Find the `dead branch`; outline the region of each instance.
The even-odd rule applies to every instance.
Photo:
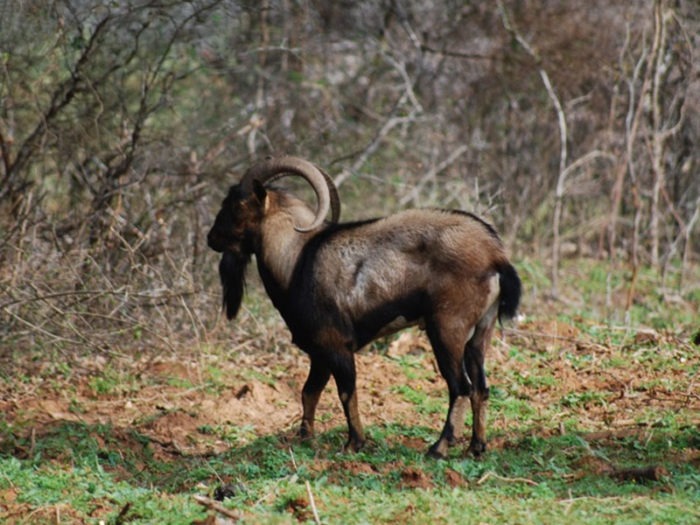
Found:
[[[422,52],[440,55],[442,56],[456,58],[471,60],[498,61],[503,61],[501,57],[476,53],[471,53],[446,49],[438,49],[425,43],[421,43],[420,48]]]
[[[398,100],[390,115],[374,137],[361,153],[358,158],[349,169],[344,169],[334,180],[335,187],[340,187],[345,181],[362,167],[370,156],[378,149],[382,141],[395,126],[415,122],[420,119],[414,116],[402,117],[393,116],[406,98],[408,98],[405,93]]]
[[[0,196],[4,194],[13,195],[17,190],[15,186],[15,176],[23,170],[40,142],[53,124],[53,122],[70,103],[84,86],[83,69],[89,65],[89,61],[97,48],[97,44],[103,32],[109,30],[109,24],[113,17],[108,15],[97,23],[73,69],[69,78],[60,84],[54,91],[47,109],[42,114],[37,125],[24,141],[20,147],[14,160],[6,170],[3,180],[4,191]]]
[[[591,341],[586,341],[572,337],[563,336],[561,335],[535,331],[524,330],[512,328],[502,328],[503,333],[508,334],[517,335],[522,337],[526,337],[548,339],[572,343],[578,345],[586,345],[590,348],[592,347],[604,350],[608,350],[607,346]]]
[[[399,206],[403,206],[417,198],[425,184],[429,181],[433,180],[437,174],[443,171],[461,157],[468,149],[467,145],[462,145],[450,153],[446,159],[430,169],[413,187],[410,193],[404,196],[399,202]]]
[[[546,91],[556,111],[559,130],[560,146],[559,171],[555,192],[555,206],[553,218],[552,272],[552,296],[556,298],[558,294],[558,277],[560,242],[560,234],[559,234],[565,188],[565,181],[567,173],[567,158],[568,154],[567,147],[568,135],[566,117],[560,100],[554,89],[547,71],[541,66],[542,60],[538,53],[522,36],[513,25],[501,0],[499,0],[498,5],[503,25],[506,30],[534,60]]]
[[[662,110],[660,98],[660,92],[666,68],[664,51],[667,39],[667,18],[663,10],[662,0],[655,0],[654,7],[654,35],[650,65],[653,69],[651,88],[652,122],[652,147],[653,185],[649,226],[651,237],[651,265],[659,270],[659,204],[661,191],[665,184],[666,175],[663,156],[665,148],[666,137],[662,132]]]
[[[511,478],[501,476],[492,471],[487,471],[476,483],[477,485],[481,485],[487,481],[492,478],[500,481],[512,483],[524,483],[531,486],[536,486],[539,484],[531,479],[519,477]]]
[[[212,499],[204,496],[198,495],[193,495],[194,500],[201,505],[236,521],[240,521],[243,519],[241,515],[225,507],[219,503]]]
[[[309,481],[307,479],[306,484],[307,493],[308,495],[310,504],[314,518],[315,523],[319,525],[322,524],[316,507],[314,498]]]

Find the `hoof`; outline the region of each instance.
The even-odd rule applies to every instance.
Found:
[[[313,428],[309,427],[308,425],[302,424],[299,430],[298,435],[302,442],[311,441],[314,437],[314,433]]]
[[[364,440],[355,440],[349,439],[346,443],[343,448],[343,452],[348,453],[348,452],[353,453],[359,452],[364,446],[366,441]]]
[[[426,456],[434,459],[443,460],[447,458],[447,446],[445,446],[443,442],[438,441],[427,450]]]
[[[485,442],[480,440],[472,440],[469,447],[469,452],[476,458],[480,458],[486,451],[487,446]]]

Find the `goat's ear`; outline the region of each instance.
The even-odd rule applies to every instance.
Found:
[[[254,179],[253,184],[253,191],[259,202],[264,203],[266,200],[267,192],[264,186],[260,181]]]

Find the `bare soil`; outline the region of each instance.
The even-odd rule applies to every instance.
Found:
[[[17,427],[39,435],[56,424],[68,421],[111,425],[115,439],[124,440],[124,447],[135,446],[132,429],[151,440],[161,459],[172,459],[185,454],[213,454],[261,436],[273,434],[294,439],[301,415],[300,393],[308,368],[307,358],[299,350],[291,349],[284,354],[220,356],[198,356],[190,361],[179,358],[143,359],[121,364],[123,383],[118,380],[102,393],[93,380],[106,364],[95,359],[82,363],[83,373],[73,374],[69,383],[46,380],[15,384],[0,391],[0,411],[5,414],[5,421],[18,423]],[[590,438],[602,440],[640,431],[639,416],[654,411],[682,409],[700,414],[697,378],[681,366],[657,371],[634,359],[633,351],[625,365],[609,369],[602,365],[614,348],[593,342],[572,325],[553,321],[525,323],[494,340],[487,365],[492,385],[515,392],[539,413],[561,404],[562,397],[601,393],[605,402],[585,401],[564,405],[557,418],[536,429],[542,437],[563,431],[562,421],[574,416],[582,428],[590,429]],[[423,334],[408,331],[397,338],[383,354],[366,350],[357,355],[360,410],[365,426],[392,423],[408,426],[421,425],[435,429],[436,438],[443,421],[445,411],[422,411],[395,390],[404,384],[432,399],[443,400],[446,411],[446,389]],[[317,413],[317,433],[346,425],[332,382],[323,394]],[[503,416],[491,417],[488,426],[491,449],[509,446],[508,428],[514,423]],[[635,336],[638,344],[656,346],[674,336],[648,331]],[[510,344],[528,348],[542,359],[517,360],[507,357]],[[418,487],[426,483],[415,472],[405,471],[404,484]],[[426,441],[406,436],[401,443],[415,449],[426,449]],[[571,360],[561,357],[566,353],[585,357],[588,364],[574,366]],[[504,377],[519,377],[518,385],[504,384]],[[210,381],[210,368],[217,368],[218,382]],[[369,468],[366,464],[348,465],[344,469]],[[411,359],[410,380],[406,374],[406,358]],[[527,379],[548,376],[548,381],[531,381]],[[698,461],[698,452],[687,460]],[[18,450],[19,456],[31,452]]]

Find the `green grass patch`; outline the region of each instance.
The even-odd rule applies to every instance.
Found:
[[[391,391],[397,394],[407,401],[415,405],[417,410],[421,413],[426,414],[435,414],[445,412],[445,398],[437,398],[424,391],[415,388],[406,384],[394,386]]]
[[[700,474],[697,467],[682,460],[686,451],[700,446],[700,431],[692,427],[660,429],[649,439],[643,433],[594,441],[582,433],[551,437],[513,433],[506,446],[488,453],[481,461],[464,456],[460,446],[446,462],[425,458],[422,451],[404,443],[408,438],[433,439],[435,430],[393,425],[371,427],[368,449],[356,455],[340,452],[345,430],[337,429],[320,436],[314,445],[287,442],[282,437],[268,436],[212,457],[186,456],[165,463],[155,458],[151,441],[137,435],[122,435],[106,426],[63,425],[44,435],[34,436],[34,443],[19,439],[13,452],[33,447],[31,457],[17,458],[4,447],[0,462],[0,493],[12,496],[13,506],[38,510],[67,505],[78,520],[115,522],[119,515],[122,523],[189,523],[207,514],[193,499],[194,494],[210,494],[223,484],[236,488],[222,504],[250,521],[268,523],[291,520],[310,521],[312,517],[309,490],[323,523],[374,523],[401,519],[410,523],[487,522],[517,523],[566,522],[577,523],[696,523],[700,515],[696,506],[700,495]],[[650,465],[662,466],[665,474],[658,480],[619,480],[613,470]]]
[[[231,403],[255,402],[257,407],[286,407],[293,402],[275,396],[298,391],[305,377],[286,342],[266,333],[269,326],[286,336],[273,321],[264,319],[255,328],[269,345],[269,354],[258,356],[259,346],[244,349],[247,366],[229,365],[225,347],[200,348],[201,366],[195,375],[165,365],[157,375],[110,361],[86,375],[54,354],[46,359],[57,361],[35,371],[42,358],[38,351],[17,361],[12,373],[0,370],[4,412],[0,413],[0,522],[21,523],[81,523],[193,523],[218,513],[197,503],[194,496],[227,495],[220,504],[247,523],[314,523],[314,509],[323,523],[433,523],[693,524],[700,523],[700,434],[697,389],[700,360],[691,336],[697,332],[698,287],[679,292],[679,300],[666,302],[656,276],[647,271],[640,273],[629,325],[619,311],[608,317],[605,294],[623,300],[631,277],[624,269],[610,276],[607,264],[588,261],[563,261],[562,273],[577,285],[566,290],[573,302],[526,305],[529,322],[495,345],[487,366],[491,389],[488,420],[489,451],[479,460],[466,454],[470,431],[443,462],[425,458],[425,451],[437,439],[446,409],[446,389],[434,369],[430,352],[392,354],[390,338],[374,346],[360,373],[372,374],[372,389],[410,406],[409,411],[385,413],[376,392],[360,391],[360,411],[375,400],[374,417],[366,427],[368,443],[358,454],[345,453],[346,427],[335,423],[340,404],[318,411],[317,426],[323,429],[312,442],[300,442],[294,434],[299,422],[292,416],[273,421],[264,434],[246,418],[237,423],[227,420],[236,411],[218,398],[229,395]],[[519,267],[530,299],[549,287],[548,272],[539,262],[525,261]],[[110,421],[109,409],[130,402],[144,410]],[[226,418],[196,418],[207,407],[223,407]],[[269,306],[248,300],[255,317],[268,315]],[[191,425],[175,439],[168,434],[173,423]],[[331,381],[323,400],[336,395]],[[31,395],[36,403],[18,403]]]

